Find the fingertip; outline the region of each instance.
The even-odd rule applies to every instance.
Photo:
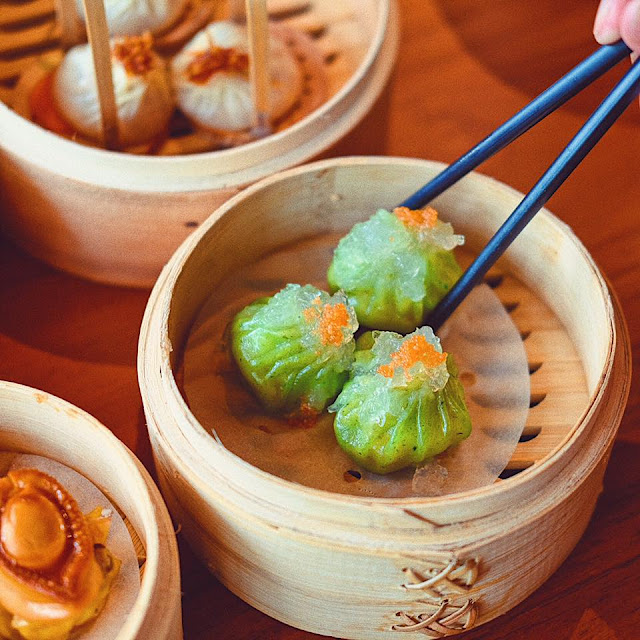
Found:
[[[640,51],[640,0],[630,0],[624,9],[620,18],[620,34],[625,43],[633,50],[637,52]]]
[[[595,39],[599,44],[603,45],[612,44],[616,42],[621,39],[621,35],[618,30],[614,29],[605,29],[597,31],[594,28],[594,35]]]
[[[596,40],[599,44],[612,44],[621,38],[619,26],[619,20],[623,7],[624,0],[601,0],[594,20],[593,33]]]

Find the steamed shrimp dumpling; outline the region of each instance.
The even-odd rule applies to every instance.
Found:
[[[453,254],[454,247],[463,243],[463,237],[454,233],[450,224],[442,222],[433,208],[429,207],[423,210],[411,210],[405,207],[400,207],[391,212],[381,209],[367,221],[356,224],[337,246],[327,275],[331,291],[343,290],[354,307],[360,323],[370,328],[396,331],[406,333],[421,325],[427,312],[435,307],[460,276],[462,272]]]
[[[171,67],[172,78],[179,107],[198,127],[211,130],[238,131],[250,128],[253,123],[253,105],[249,73],[248,41],[246,27],[223,21],[211,23],[199,33],[174,57]],[[302,89],[302,72],[296,60],[282,41],[271,36],[269,42],[269,115],[271,120],[277,120],[289,110],[300,96]]]
[[[337,395],[347,378],[355,349],[354,333],[358,326],[355,315],[341,292],[332,296],[310,285],[290,284],[273,296],[255,301],[237,314],[231,325],[231,343],[233,355],[243,376],[268,411],[283,414],[308,416],[320,413]]]
[[[105,11],[110,34],[116,36],[140,35],[148,31],[155,33],[173,24],[185,10],[189,0],[104,0]],[[82,0],[76,0],[78,14],[84,21],[85,17],[84,8]]]
[[[364,468],[375,473],[384,474],[422,463],[469,436],[471,431],[471,420],[465,403],[464,390],[457,376],[457,369],[451,356],[442,352],[439,340],[429,327],[423,327],[404,337],[396,333],[375,331],[371,334],[365,334],[363,349],[358,351],[352,375],[335,402],[328,409],[335,413],[334,430],[338,442],[343,451]]]
[[[153,51],[150,37],[115,38],[111,43],[112,74],[118,118],[120,144],[133,145],[148,142],[165,131],[174,108],[174,104],[165,64],[161,57]],[[68,52],[55,72],[53,87],[54,100],[62,116],[81,134],[95,141],[102,141],[101,116],[92,53],[89,44],[75,46]]]

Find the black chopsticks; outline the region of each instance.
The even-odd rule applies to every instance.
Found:
[[[476,259],[453,287],[425,320],[436,331],[457,307],[473,287],[480,282],[488,270],[623,112],[640,92],[640,60],[638,60],[609,94],[496,233]],[[400,205],[415,208],[423,206],[481,163],[518,137],[597,78],[613,67],[630,53],[630,49],[621,41],[615,44],[603,46],[530,103],[524,108],[414,194]]]

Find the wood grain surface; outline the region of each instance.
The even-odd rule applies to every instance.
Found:
[[[364,122],[330,151],[328,155],[379,154],[452,161],[595,48],[591,30],[597,0],[518,0],[400,0],[403,35],[398,61],[390,87]],[[38,387],[66,399],[97,417],[134,451],[149,469],[152,465],[137,384],[135,364],[138,329],[149,292],[112,288],[86,282],[55,271],[24,254],[0,236],[0,378]],[[603,492],[588,529],[571,556],[543,587],[506,615],[466,634],[468,640],[552,638],[556,640],[631,639],[640,637],[640,430],[640,384],[635,374],[627,410],[613,450]],[[637,172],[640,149],[640,109],[634,103],[548,204],[549,208],[571,226],[602,268],[620,299],[630,329],[636,369],[640,348],[640,183]],[[318,637],[286,626],[249,607],[221,586],[181,543],[185,638],[189,640],[210,638],[229,639],[309,640]],[[529,189],[625,69],[626,64],[598,82],[483,166],[480,170],[523,191]]]

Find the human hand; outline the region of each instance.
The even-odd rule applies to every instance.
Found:
[[[640,0],[601,0],[596,15],[593,29],[595,38],[599,44],[610,44],[621,39],[633,50],[633,59],[640,54]]]

